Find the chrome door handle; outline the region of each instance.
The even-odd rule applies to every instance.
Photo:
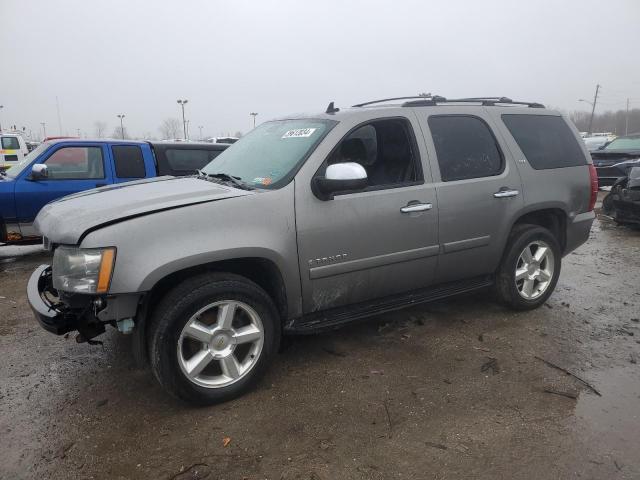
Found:
[[[430,203],[413,203],[401,208],[400,211],[403,213],[410,213],[431,210],[434,206]]]
[[[520,192],[517,190],[506,189],[504,190],[500,190],[492,195],[496,198],[505,198],[518,196]]]

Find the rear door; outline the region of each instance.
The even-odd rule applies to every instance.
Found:
[[[16,183],[15,191],[16,209],[21,231],[24,236],[35,234],[32,227],[33,220],[44,205],[53,200],[73,193],[94,188],[112,183],[111,173],[107,163],[108,153],[104,144],[94,143],[75,142],[68,144],[60,144],[50,149],[42,162],[48,167],[48,178],[39,180],[32,180],[30,168],[22,173]]]
[[[482,106],[473,109],[450,106],[416,109],[430,154],[439,208],[439,230],[440,252],[436,276],[439,282],[453,281],[492,273],[498,265],[513,219],[523,204],[520,176],[502,140],[494,132],[491,119]]]

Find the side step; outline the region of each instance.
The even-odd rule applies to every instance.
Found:
[[[361,303],[312,313],[292,320],[285,327],[285,333],[292,334],[311,334],[319,331],[335,329],[343,326],[353,321],[419,304],[446,298],[455,295],[491,286],[493,282],[492,276],[483,276],[471,279],[449,283]]]

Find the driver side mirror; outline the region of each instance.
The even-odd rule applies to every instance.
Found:
[[[314,189],[316,194],[323,200],[331,200],[334,193],[364,189],[368,184],[367,173],[363,166],[354,162],[347,162],[330,165],[326,168],[325,176],[314,177]]]
[[[32,166],[31,173],[31,179],[33,180],[37,180],[44,179],[48,178],[48,169],[47,165],[43,164],[35,164]]]

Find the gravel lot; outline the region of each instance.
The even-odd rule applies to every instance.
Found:
[[[536,311],[516,314],[492,302],[485,292],[385,315],[332,333],[295,339],[279,356],[257,390],[235,401],[210,408],[191,408],[166,396],[148,371],[135,369],[128,339],[109,329],[102,346],[90,346],[44,332],[35,322],[26,303],[25,286],[33,267],[50,260],[38,247],[0,247],[0,453],[0,478],[271,479],[370,479],[479,478],[488,479],[595,478],[640,479],[640,232],[597,220],[588,243],[565,259],[558,288],[547,304]],[[540,358],[568,370],[592,386],[548,365]]]

